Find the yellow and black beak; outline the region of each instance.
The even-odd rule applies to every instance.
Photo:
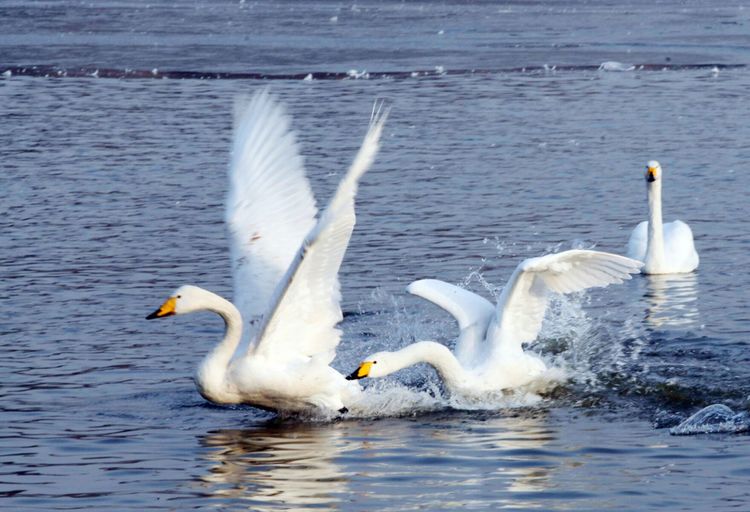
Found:
[[[176,297],[170,297],[155,311],[147,316],[146,319],[152,319],[175,315]]]
[[[370,371],[373,364],[372,362],[366,361],[367,362],[362,362],[356,370],[346,377],[346,380],[356,380],[364,378],[369,376]]]
[[[648,182],[652,182],[656,181],[658,175],[658,171],[657,167],[648,167],[647,170],[647,175],[646,177]]]

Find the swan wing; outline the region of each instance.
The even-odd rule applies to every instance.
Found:
[[[676,220],[672,222],[664,224],[664,235],[665,253],[669,259],[670,265],[682,272],[688,272],[693,270],[699,266],[699,257],[695,247],[693,235],[692,231],[688,224],[680,220]]]
[[[229,234],[234,287],[234,301],[246,321],[254,322],[266,309],[279,282],[292,262],[303,239],[315,224],[316,207],[290,120],[284,109],[267,90],[263,89],[249,98],[239,99],[235,106],[235,124],[229,176],[229,189],[225,213]],[[246,324],[246,340],[252,336],[252,326],[249,331]]]
[[[648,243],[648,221],[642,221],[632,231],[627,247],[627,256],[640,261],[645,261]]]
[[[477,349],[481,346],[491,320],[494,316],[495,308],[488,300],[472,292],[454,285],[435,279],[424,279],[413,282],[407,287],[407,291],[431,302],[450,313],[458,322],[460,333],[455,349],[457,357],[461,360],[467,361],[475,355]]]
[[[560,253],[526,259],[518,265],[498,300],[495,317],[489,329],[487,339],[493,349],[506,350],[521,350],[522,344],[534,340],[538,334],[542,324],[550,292],[564,294],[621,282],[631,278],[630,274],[638,272],[643,263],[626,257],[603,252],[588,250],[568,250]]]
[[[354,201],[359,180],[372,164],[379,148],[379,141],[388,112],[379,108],[373,115],[368,132],[354,161],[319,221],[306,236],[287,271],[275,291],[268,314],[264,318],[257,336],[258,342],[252,351],[265,357],[280,360],[303,356],[312,357],[327,365],[334,357],[341,333],[335,327],[342,319],[338,273],[355,224]]]
[[[425,299],[435,304],[450,313],[457,321],[461,330],[477,325],[487,325],[494,314],[495,308],[488,300],[470,291],[436,279],[423,279],[411,283],[407,288],[408,292]]]

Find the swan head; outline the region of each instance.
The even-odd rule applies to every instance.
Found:
[[[386,352],[381,352],[371,355],[359,364],[358,368],[345,378],[348,380],[357,380],[368,377],[374,378],[386,376],[393,371],[389,371],[389,361],[390,353]]]
[[[188,285],[184,285],[173,292],[159,308],[145,318],[152,319],[188,313],[206,309],[207,304],[210,300],[213,294],[196,286]]]
[[[658,161],[652,160],[647,163],[647,168],[645,176],[647,182],[651,183],[660,180],[662,172],[661,166]]]

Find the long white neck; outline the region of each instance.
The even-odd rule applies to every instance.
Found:
[[[240,341],[242,333],[242,316],[235,306],[230,302],[217,295],[206,291],[205,305],[202,309],[216,313],[221,316],[225,323],[225,333],[222,340],[204,359],[196,372],[196,383],[200,392],[205,398],[214,402],[227,402],[226,394],[227,392],[224,385],[226,372],[230,361]]]
[[[389,353],[386,372],[382,376],[386,375],[418,363],[426,363],[434,367],[448,388],[460,388],[466,383],[467,374],[457,359],[449,349],[440,343],[429,341],[421,341],[410,345],[398,351]]]
[[[647,272],[658,272],[664,266],[664,242],[661,199],[661,180],[647,183],[648,191],[648,199],[649,213],[647,250],[643,269]]]

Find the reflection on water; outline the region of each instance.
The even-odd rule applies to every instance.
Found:
[[[646,322],[653,327],[662,328],[679,328],[683,329],[693,327],[699,324],[700,319],[697,301],[697,276],[693,273],[682,274],[647,275],[647,289],[645,296],[648,303],[645,318]]]
[[[220,501],[242,501],[254,510],[291,509],[306,507],[337,507],[353,498],[349,486],[356,486],[362,505],[380,508],[390,506],[385,502],[395,495],[407,496],[407,501],[444,508],[447,500],[470,496],[479,504],[493,502],[511,504],[517,508],[540,508],[546,492],[552,487],[553,455],[544,447],[554,438],[540,412],[532,416],[488,417],[476,421],[469,416],[457,422],[455,416],[344,422],[332,424],[269,424],[261,428],[220,430],[207,433],[199,442],[204,448],[208,472],[200,478],[200,486],[212,497]]]
[[[201,439],[201,444],[211,449],[205,456],[211,464],[209,473],[202,478],[211,495],[218,498],[247,500],[254,509],[265,510],[281,506],[293,508],[337,504],[346,489],[347,482],[335,460],[343,448],[341,429],[334,425],[313,425],[297,424],[289,426],[270,426],[266,428],[221,430],[209,433]]]
[[[544,422],[535,417],[519,418],[510,418],[511,421],[503,420],[504,426],[503,430],[493,432],[488,441],[495,449],[506,453],[507,458],[514,463],[498,465],[496,472],[508,479],[507,491],[514,493],[540,493],[552,487],[550,467],[542,463],[534,451],[543,449],[552,438],[545,430]],[[515,506],[525,506],[529,508],[535,508],[542,505],[534,500],[524,502],[514,501]],[[460,442],[472,442],[468,439],[461,439]],[[491,428],[494,422],[489,422]]]

